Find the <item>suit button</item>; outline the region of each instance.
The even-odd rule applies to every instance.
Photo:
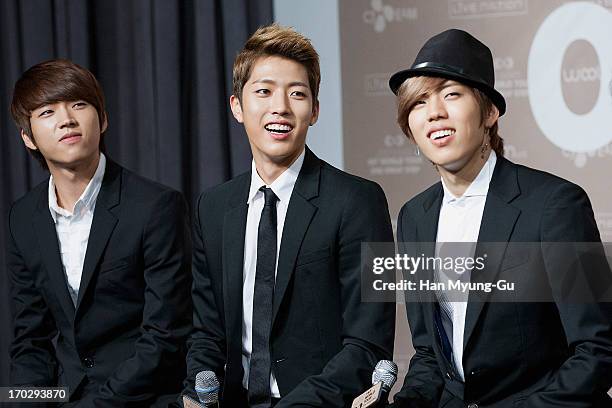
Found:
[[[94,366],[94,362],[93,358],[87,357],[85,358],[83,358],[82,362],[85,367],[87,368],[91,368]]]
[[[467,408],[478,408],[478,404],[474,403],[469,403],[471,404],[468,404]]]

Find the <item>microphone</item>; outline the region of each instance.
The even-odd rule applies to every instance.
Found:
[[[372,384],[381,383],[381,401],[387,401],[389,393],[391,390],[397,379],[398,369],[397,365],[392,361],[386,360],[382,360],[378,362],[372,375]]]
[[[218,395],[220,384],[214,372],[212,371],[201,371],[196,375],[195,384],[195,390],[200,402],[199,404],[187,396],[184,396],[183,401],[186,408],[219,408],[218,399]]]
[[[388,395],[390,391],[397,379],[398,367],[393,361],[386,360],[382,360],[377,363],[372,375],[372,382],[373,386],[356,398],[353,401],[351,408],[358,408],[381,407],[386,406]]]

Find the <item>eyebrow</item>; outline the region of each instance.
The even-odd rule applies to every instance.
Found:
[[[456,81],[450,80],[448,80],[443,83],[442,83],[438,89],[438,90],[442,90],[449,87],[454,86],[462,85],[462,84]]]
[[[429,97],[430,94],[434,92],[440,92],[449,87],[462,85],[462,84],[456,81],[450,80],[446,80],[446,81],[442,83],[438,86],[432,89],[429,89],[425,90],[418,94],[417,99],[418,100],[420,99]]]
[[[436,88],[426,90],[421,93],[418,97],[419,99],[422,98],[427,97],[432,93],[436,92],[440,92],[449,87],[454,86],[458,86],[462,84],[456,81],[448,80],[435,87]]]
[[[262,83],[267,84],[274,84],[278,83],[275,80],[271,79],[267,79],[263,78],[265,79],[261,79],[253,81],[252,84]],[[296,86],[300,86],[308,88],[307,84],[301,81],[293,81],[288,84],[290,88],[291,87]]]

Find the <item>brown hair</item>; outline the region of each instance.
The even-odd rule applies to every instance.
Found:
[[[97,112],[101,129],[107,117],[105,109],[104,95],[99,83],[90,71],[68,60],[62,59],[54,59],[37,64],[25,71],[15,84],[11,106],[11,114],[18,128],[31,138],[35,142],[32,132],[30,119],[32,111],[44,105],[58,102],[83,100],[94,106]],[[42,153],[38,150],[27,149],[43,168],[47,169],[47,165]],[[100,151],[104,152],[105,148],[102,136],[99,145]]]
[[[261,27],[249,38],[235,60],[233,67],[233,95],[240,100],[244,86],[250,76],[254,64],[260,57],[278,56],[289,59],[299,63],[305,67],[309,81],[309,85],[313,98],[313,107],[318,103],[318,94],[320,82],[320,74],[319,57],[310,40],[293,29],[276,24]]]
[[[441,89],[447,79],[439,77],[419,76],[410,78],[403,83],[398,90],[398,111],[397,120],[400,127],[406,136],[410,139],[414,141],[413,135],[409,127],[409,115],[417,101],[428,91]],[[476,88],[470,87],[475,97],[480,108],[481,116],[481,125],[483,125],[487,116],[490,112],[494,105],[490,98],[483,92]],[[491,147],[499,157],[504,155],[504,143],[498,132],[498,122],[496,121],[488,130]]]

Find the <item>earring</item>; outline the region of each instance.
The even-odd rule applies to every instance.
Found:
[[[489,145],[487,144],[489,143],[485,143],[481,148],[481,158],[484,159],[485,157],[485,152],[486,152]]]
[[[420,155],[420,150],[418,146],[416,146],[415,150],[415,154],[418,158]]]

